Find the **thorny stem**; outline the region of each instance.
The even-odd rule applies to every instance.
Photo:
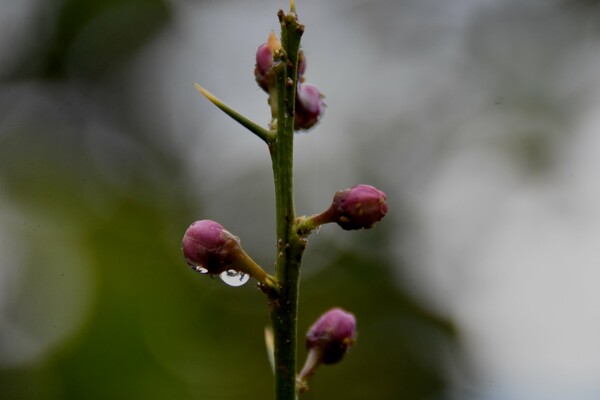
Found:
[[[299,232],[296,222],[293,198],[293,149],[295,100],[297,81],[298,54],[304,27],[298,20],[296,15],[295,2],[291,0],[289,15],[279,10],[278,15],[281,26],[281,39],[282,49],[275,52],[273,68],[275,87],[270,92],[270,101],[274,120],[271,126],[277,130],[268,130],[253,122],[224,103],[198,84],[194,86],[212,103],[267,143],[271,155],[276,198],[277,255],[275,280],[265,273],[255,273],[256,277],[261,283],[261,289],[269,296],[274,343],[275,400],[296,400],[298,395],[296,380],[297,317],[298,303],[298,290],[301,262],[306,243],[305,237],[308,232]],[[261,267],[251,266],[257,271]]]
[[[281,25],[281,34],[282,50],[276,53],[273,68],[276,79],[277,103],[277,131],[275,140],[269,144],[274,175],[276,203],[277,247],[276,277],[281,289],[279,295],[271,298],[271,318],[273,327],[275,347],[275,400],[297,400],[296,379],[297,317],[298,301],[298,289],[301,261],[306,242],[294,231],[295,214],[293,196],[293,151],[295,94],[297,82],[297,73],[298,53],[304,26],[298,22],[295,12],[295,6],[292,0],[290,14],[285,14],[281,9],[278,14]]]

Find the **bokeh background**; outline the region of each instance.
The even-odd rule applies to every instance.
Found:
[[[299,214],[310,214],[326,208],[337,189],[370,182],[388,193],[390,213],[373,231],[346,232],[327,225],[310,241],[303,269],[299,325],[301,333],[327,308],[338,305],[355,312],[359,326],[359,342],[341,365],[320,369],[305,399],[486,399],[600,399],[600,185],[600,2],[591,0],[488,0],[484,1],[384,0],[298,0],[296,9],[307,29],[302,42],[308,61],[307,80],[325,92],[328,107],[321,125],[296,139],[296,206]],[[237,289],[190,271],[180,255],[181,236],[189,224],[196,219],[216,219],[241,238],[246,251],[272,272],[275,251],[273,187],[268,154],[262,142],[226,117],[192,88],[195,80],[251,118],[266,125],[270,117],[265,95],[253,82],[254,51],[277,26],[276,11],[289,5],[284,1],[120,0],[0,0],[0,399],[272,399],[272,378],[264,348],[263,329],[269,322],[264,298],[251,283]]]

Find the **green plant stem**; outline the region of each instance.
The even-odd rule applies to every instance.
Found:
[[[278,14],[281,25],[282,50],[276,54],[273,69],[276,78],[277,104],[277,128],[276,139],[269,144],[273,167],[276,199],[277,250],[276,277],[281,289],[278,295],[271,299],[271,317],[274,335],[275,375],[275,400],[297,400],[296,377],[297,316],[298,304],[298,289],[301,261],[306,242],[294,231],[295,214],[293,196],[293,154],[295,93],[297,81],[297,65],[300,42],[304,27],[298,21],[294,12],[286,14],[281,10]]]

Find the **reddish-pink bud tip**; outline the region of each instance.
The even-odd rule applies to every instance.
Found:
[[[296,97],[294,127],[295,130],[304,130],[309,129],[317,123],[324,113],[325,105],[322,99],[322,96],[317,87],[313,85],[301,83],[297,88]]]
[[[363,184],[359,184],[351,188],[338,191],[335,195],[332,203],[331,210],[335,215],[335,222],[345,230],[367,229],[370,228],[382,219],[386,214],[388,210],[386,194],[372,186]]]
[[[241,252],[241,248],[239,244],[239,239],[226,230],[221,225],[214,221],[208,220],[201,220],[193,223],[187,230],[183,238],[182,247],[184,256],[188,264],[209,274],[218,274],[228,269],[232,264],[236,256]]]
[[[321,316],[309,329],[306,336],[306,343],[308,351],[317,351],[320,355],[320,361],[324,364],[334,364],[340,361],[348,350],[354,343],[356,339],[356,319],[353,314],[340,308],[332,308]]]

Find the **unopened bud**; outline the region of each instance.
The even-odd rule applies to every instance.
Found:
[[[276,37],[274,32],[271,32],[269,36],[268,41],[260,46],[259,47],[256,54],[256,66],[254,72],[256,81],[258,84],[264,91],[269,92],[269,86],[273,84],[273,75],[272,71],[273,61],[273,56],[275,51],[281,48],[281,43]]]
[[[296,97],[294,123],[294,130],[307,130],[314,126],[319,120],[324,113],[325,105],[323,101],[323,97],[316,86],[308,84],[300,83],[297,88]]]
[[[371,228],[385,216],[388,210],[386,194],[372,186],[363,184],[359,184],[348,189],[341,190],[336,193],[329,208],[320,214],[314,215],[308,218],[300,218],[297,223],[297,230],[299,234],[306,235],[321,225],[328,223],[337,223],[343,230],[350,230],[367,229]]]
[[[348,189],[338,191],[335,195],[331,206],[337,213],[336,221],[343,230],[369,229],[382,219],[388,211],[386,194],[370,185],[360,184]]]
[[[185,233],[182,244],[182,249],[186,260],[188,264],[194,267],[203,268],[207,274],[218,274],[230,268],[241,251],[240,243],[238,238],[225,229],[219,223],[209,220],[202,220],[192,223]]]
[[[297,381],[300,391],[303,392],[308,389],[307,382],[308,378],[313,375],[320,364],[335,364],[341,361],[348,350],[356,342],[356,319],[353,314],[340,308],[332,308],[321,316],[309,329],[306,336],[306,344],[308,352],[305,364],[298,376]]]
[[[264,286],[272,289],[277,287],[275,279],[269,275],[245,253],[241,247],[239,238],[233,235],[217,222],[209,220],[201,220],[193,223],[185,233],[182,244],[183,253],[187,263],[195,270],[201,273],[215,275],[224,273],[237,276],[241,274],[246,274],[256,279]],[[238,273],[236,275],[232,271]]]
[[[321,353],[321,360],[323,364],[334,364],[339,362],[354,343],[356,339],[356,320],[353,314],[340,308],[333,308],[321,316],[309,329],[306,336],[306,343],[308,351],[315,350]]]

